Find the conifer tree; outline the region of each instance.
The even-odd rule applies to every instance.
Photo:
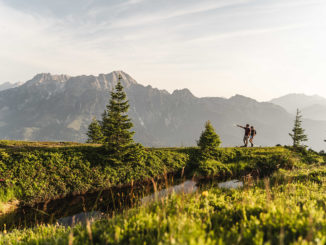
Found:
[[[294,127],[292,130],[293,133],[289,133],[289,134],[293,141],[293,147],[300,147],[302,142],[304,142],[308,140],[308,138],[306,134],[305,136],[305,131],[302,127],[301,125],[302,121],[302,117],[301,113],[299,109],[297,109],[296,118],[294,123]]]
[[[101,121],[104,138],[104,145],[105,149],[108,154],[109,158],[112,162],[117,163],[140,161],[142,154],[142,148],[140,144],[135,144],[133,140],[134,132],[130,131],[133,125],[130,119],[127,114],[129,107],[129,103],[120,80],[123,78],[119,74],[119,80],[115,88],[111,93],[111,97],[108,105],[107,106],[106,110],[103,114],[102,123]]]
[[[101,126],[99,122],[97,121],[95,117],[94,117],[90,125],[89,125],[87,134],[88,138],[87,143],[99,143],[97,144],[103,143],[103,135]]]
[[[221,142],[220,138],[219,137],[215,131],[210,121],[207,121],[205,125],[205,129],[202,133],[198,142],[199,143],[197,143],[201,150],[202,154],[210,156],[212,152],[213,152],[220,146]]]

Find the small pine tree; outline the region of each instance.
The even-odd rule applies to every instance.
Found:
[[[103,114],[102,123],[101,121],[104,138],[104,146],[109,156],[109,160],[115,163],[130,162],[136,162],[141,160],[142,154],[142,148],[140,144],[135,144],[133,140],[134,132],[130,131],[133,125],[130,119],[127,114],[129,107],[129,103],[127,99],[125,94],[124,89],[120,81],[123,78],[119,74],[119,80],[116,86],[114,91],[111,92],[111,97],[108,105],[107,106],[106,110]]]
[[[293,141],[293,147],[300,147],[302,142],[304,142],[308,140],[308,139],[307,135],[304,134],[305,130],[303,129],[301,125],[302,121],[302,117],[301,113],[299,109],[297,109],[296,118],[294,123],[294,127],[292,130],[293,133],[289,133],[289,134]]]
[[[87,134],[88,138],[87,143],[99,143],[97,144],[103,143],[103,135],[101,126],[99,122],[97,121],[95,117],[94,117],[90,125],[89,125]]]
[[[203,155],[205,155],[209,156],[220,146],[221,142],[220,138],[219,137],[215,131],[210,121],[207,121],[205,125],[205,130],[203,131],[197,144],[200,148]]]

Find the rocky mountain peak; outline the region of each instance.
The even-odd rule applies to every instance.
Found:
[[[118,82],[120,74],[122,78],[122,83],[124,87],[128,88],[132,85],[137,83],[130,75],[122,71],[116,71],[106,74],[99,74],[98,76],[90,75],[73,76],[63,75],[53,75],[50,73],[42,73],[38,74],[24,84],[27,87],[40,86],[47,89],[53,90],[63,89],[63,87],[71,88],[72,87],[78,87],[83,90],[88,89],[92,87],[96,87],[98,89],[107,89],[112,90],[115,85]]]
[[[189,89],[185,88],[184,89],[176,90],[173,91],[172,95],[175,96],[185,98],[195,98],[195,96],[193,95]]]
[[[112,78],[112,80],[115,84],[118,81],[119,77],[120,74],[122,78],[122,81],[126,83],[127,86],[133,84],[137,84],[136,80],[135,80],[128,74],[122,71],[113,71],[113,72],[108,74],[107,76],[113,77]]]
[[[70,76],[62,74],[60,75],[53,75],[50,73],[40,73],[35,76],[30,80],[26,82],[27,87],[28,86],[37,85],[41,84],[45,82],[49,82],[54,81],[62,83],[66,82],[70,77]]]

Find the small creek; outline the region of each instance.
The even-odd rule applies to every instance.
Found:
[[[190,194],[195,192],[199,189],[204,190],[212,186],[212,183],[202,183],[198,184],[192,180],[181,180],[175,181],[173,178],[155,183],[149,182],[139,186],[119,188],[115,187],[108,190],[60,199],[51,201],[47,203],[41,203],[33,207],[21,207],[13,212],[0,216],[0,229],[9,231],[13,229],[20,229],[32,227],[39,224],[58,224],[66,226],[71,226],[76,224],[111,216],[136,206],[143,205],[165,198],[173,193],[178,194]],[[239,188],[243,187],[243,182],[236,180],[232,180],[215,184],[213,185],[222,188]]]

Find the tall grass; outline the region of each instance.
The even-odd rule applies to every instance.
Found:
[[[9,187],[11,188],[0,188],[0,203],[5,203],[14,200],[21,195],[21,190],[19,188],[13,187]]]
[[[153,203],[129,210],[123,214],[72,228],[66,228],[58,226],[40,226],[34,229],[22,230],[0,235],[1,244],[18,244],[18,240],[24,244],[176,244],[326,244],[326,194],[325,189],[326,185],[325,166],[312,165],[303,169],[277,172],[269,178],[256,181],[248,179],[243,189],[231,190],[219,189],[214,185],[210,186],[207,191],[203,189],[192,195],[174,195],[170,197]],[[320,181],[314,181],[317,176]],[[306,178],[299,177],[305,174]]]
[[[18,146],[17,148],[0,148],[0,179],[6,180],[1,185],[2,189],[14,187],[22,190],[22,196],[16,196],[22,203],[30,205],[68,196],[97,191],[120,185],[130,185],[134,183],[139,183],[162,176],[167,173],[181,174],[190,178],[195,175],[199,178],[232,178],[247,174],[268,175],[280,168],[290,168],[295,165],[297,156],[289,150],[284,148],[257,148],[251,149],[229,148],[218,149],[212,159],[204,160],[199,159],[200,153],[198,148],[154,149],[148,149],[143,162],[130,164],[114,165],[108,163],[102,148],[98,146],[92,146],[80,144],[76,146],[58,147],[45,147],[25,148],[35,145],[30,142],[9,142],[5,145]],[[320,160],[317,155],[316,160]]]

